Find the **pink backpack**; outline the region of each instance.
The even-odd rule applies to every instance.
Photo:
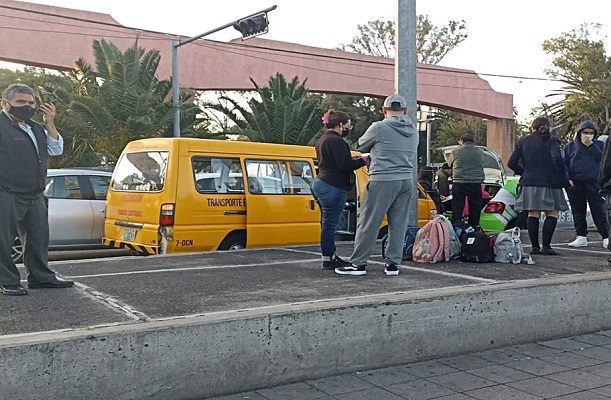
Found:
[[[450,257],[450,240],[449,225],[443,216],[437,216],[418,231],[414,244],[413,251],[413,261],[421,263],[432,263],[449,261]]]

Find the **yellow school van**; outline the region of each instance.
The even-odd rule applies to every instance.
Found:
[[[226,141],[189,138],[155,138],[133,141],[126,146],[115,168],[107,198],[104,245],[113,248],[125,248],[144,254],[222,250],[318,243],[320,234],[320,211],[309,186],[316,175],[315,160],[316,155],[314,147],[233,141]],[[354,234],[356,227],[356,212],[368,178],[365,167],[355,171],[355,185],[348,198],[338,233],[346,235]],[[421,227],[434,215],[435,205],[427,194],[419,188],[418,214]],[[381,228],[381,235],[386,229],[386,220]]]

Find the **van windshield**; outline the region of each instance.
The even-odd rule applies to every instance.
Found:
[[[166,178],[168,159],[169,152],[150,151],[146,152],[130,153],[122,155],[114,171],[112,189],[116,191],[158,192],[163,190]]]

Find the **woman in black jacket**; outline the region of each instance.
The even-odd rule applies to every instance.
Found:
[[[559,140],[550,134],[550,124],[548,118],[538,117],[531,123],[531,134],[519,140],[510,158],[508,165],[515,173],[521,176],[519,184],[516,206],[516,211],[528,211],[527,227],[532,247],[531,254],[558,255],[556,251],[551,248],[551,242],[557,223],[559,212],[568,209],[563,189],[568,186],[568,177],[563,160]],[[543,228],[543,248],[539,244],[539,220],[542,210],[546,216]]]
[[[335,231],[346,202],[347,192],[351,189],[355,179],[353,171],[366,165],[367,156],[352,158],[348,144],[343,139],[352,129],[351,122],[348,115],[340,111],[330,110],[321,118],[327,130],[318,140],[315,145],[318,162],[318,173],[312,187],[314,194],[322,210],[321,233],[321,249],[323,262],[322,269],[331,270],[349,265],[349,262],[343,260],[336,254],[335,237]]]

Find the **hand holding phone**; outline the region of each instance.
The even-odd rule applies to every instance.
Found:
[[[44,110],[42,107],[45,105],[50,104],[54,106],[58,103],[60,102],[60,100],[56,98],[51,100],[50,101],[43,104],[36,109],[37,112],[44,112]]]

